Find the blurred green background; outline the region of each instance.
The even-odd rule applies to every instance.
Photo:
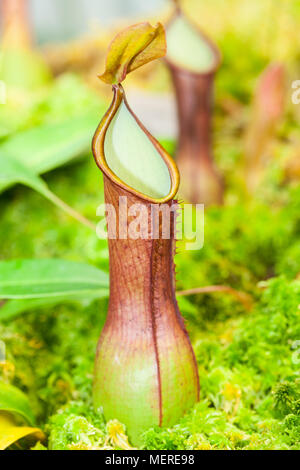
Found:
[[[168,430],[150,429],[144,437],[144,449],[300,449],[300,435],[298,342],[300,338],[299,308],[300,300],[300,163],[299,106],[292,103],[292,83],[300,78],[299,27],[300,23],[300,1],[293,0],[183,0],[184,11],[219,45],[222,55],[222,65],[216,76],[213,121],[213,147],[216,163],[225,181],[225,201],[223,206],[212,206],[205,210],[205,245],[199,252],[185,252],[180,246],[176,258],[178,291],[211,285],[225,285],[249,295],[253,307],[249,310],[232,295],[218,293],[177,297],[196,351],[201,383],[201,401],[179,424]],[[0,106],[0,262],[22,259],[36,260],[27,273],[34,279],[39,278],[40,260],[52,258],[88,264],[108,273],[107,242],[98,239],[91,230],[70,216],[73,210],[93,223],[97,223],[96,209],[103,200],[102,177],[93,160],[90,150],[92,136],[111,99],[111,87],[100,84],[97,75],[103,71],[107,46],[117,31],[137,21],[166,22],[172,9],[170,1],[77,0],[33,0],[29,2],[33,41],[24,54],[7,65],[12,55],[6,43],[1,45],[0,78],[7,86],[6,103]],[[108,438],[113,449],[120,445],[102,418],[93,413],[91,403],[92,373],[96,343],[105,320],[108,292],[101,299],[83,295],[79,297],[7,300],[4,294],[0,315],[0,338],[6,347],[5,361],[0,362],[1,383],[14,385],[27,395],[37,423],[50,437],[45,447],[53,449],[102,448]],[[174,92],[169,74],[163,62],[156,62],[127,78],[126,87],[130,104],[149,129],[175,157],[178,130]],[[245,194],[245,140],[256,119],[255,99],[262,72],[272,63],[280,63],[285,70],[284,108],[268,140],[267,151],[259,171],[262,175],[259,186],[250,194]],[[0,266],[0,292],[8,268]],[[22,441],[22,449],[34,444]]]

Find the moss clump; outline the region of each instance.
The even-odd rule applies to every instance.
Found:
[[[49,450],[92,450],[98,448],[103,447],[105,443],[105,425],[92,411],[82,404],[78,403],[71,404],[51,418],[48,425],[49,437]]]

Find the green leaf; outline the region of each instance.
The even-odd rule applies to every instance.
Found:
[[[13,158],[1,151],[0,147],[0,192],[5,189],[14,184],[19,183],[24,184],[41,193],[44,193],[47,189],[47,185],[39,176],[35,174],[29,169],[21,162]]]
[[[87,296],[95,294],[101,298],[106,293],[109,285],[109,279],[108,274],[90,265],[56,259],[44,259],[40,260],[24,260],[6,261],[0,262],[0,298],[5,299],[36,299],[46,297],[53,297],[72,296],[76,295]]]
[[[121,32],[115,37],[110,46],[108,51],[106,63],[106,71],[98,77],[107,84],[116,84],[120,83],[125,79],[127,74],[134,70],[151,61],[163,57],[166,53],[166,39],[163,25],[159,23],[154,27],[147,22],[134,25],[127,28]]]
[[[97,126],[97,117],[88,115],[66,121],[62,123],[41,126],[19,133],[8,139],[0,146],[0,151],[7,159],[11,158],[17,161],[33,173],[37,175],[53,169],[64,164],[77,157],[89,151],[95,127]],[[16,175],[15,179],[11,178],[7,182],[1,177],[2,169],[0,166],[0,192],[12,185],[20,182],[20,178]]]
[[[109,295],[109,288],[102,288],[94,292],[84,292],[80,295],[76,296],[67,295],[54,297],[46,297],[35,299],[24,299],[8,300],[0,309],[0,321],[10,320],[19,316],[20,315],[34,310],[46,308],[53,307],[62,303],[70,302],[73,303],[80,302],[88,300],[90,301],[102,298],[107,298]]]
[[[16,183],[22,183],[37,191],[54,204],[75,219],[95,231],[95,226],[88,220],[54,194],[43,180],[20,162],[11,157],[0,152],[0,191]]]
[[[29,401],[25,394],[15,387],[9,384],[0,381],[0,410],[12,413],[19,415],[25,419],[30,425],[34,424],[35,420]]]
[[[0,412],[0,450],[4,450],[21,439],[25,438],[29,438],[41,441],[45,441],[45,435],[39,428],[25,427],[21,426],[17,426],[14,421],[10,416]]]

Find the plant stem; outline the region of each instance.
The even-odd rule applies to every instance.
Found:
[[[214,285],[209,286],[205,286],[203,287],[190,289],[182,291],[177,291],[176,294],[178,296],[185,296],[201,294],[219,292],[225,292],[230,294],[235,297],[238,301],[242,303],[247,310],[251,310],[253,303],[252,297],[248,294],[244,292],[238,291],[228,286]]]

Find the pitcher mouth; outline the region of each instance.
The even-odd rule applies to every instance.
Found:
[[[123,87],[120,85],[113,85],[114,96],[110,107],[99,125],[93,138],[92,147],[93,154],[97,165],[107,178],[121,188],[146,201],[159,204],[161,203],[165,203],[175,198],[178,191],[180,180],[179,172],[177,168],[176,164],[172,158],[154,137],[148,131],[133,112],[128,104]],[[113,172],[108,163],[105,154],[105,146],[104,146],[107,130],[123,102],[135,120],[137,124],[145,134],[160,155],[167,167],[170,179],[170,191],[166,196],[159,198],[149,196],[127,184],[123,181]]]
[[[177,18],[181,17],[186,18],[190,25],[206,43],[210,48],[213,54],[214,58],[214,63],[208,69],[201,72],[187,69],[173,61],[166,55],[163,59],[168,66],[175,71],[183,75],[193,76],[196,78],[200,76],[210,76],[214,74],[219,68],[221,64],[222,60],[222,54],[219,48],[211,39],[207,34],[205,34],[192,18],[189,17],[187,18],[178,4],[176,4],[174,12],[168,21],[166,25],[166,30],[168,33],[168,28],[175,22]]]

